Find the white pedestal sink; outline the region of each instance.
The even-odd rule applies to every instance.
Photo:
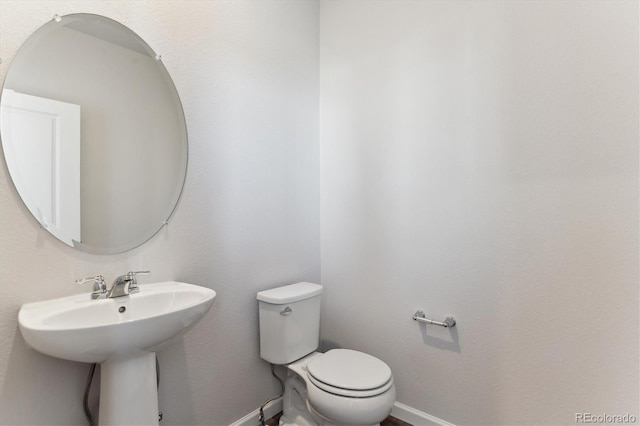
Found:
[[[68,360],[101,364],[100,411],[99,425],[157,425],[158,421],[155,352],[184,334],[204,316],[213,303],[216,292],[207,288],[173,281],[151,284],[142,284],[138,293],[116,298],[92,300],[88,293],[23,305],[19,313],[20,330],[27,344],[41,353]]]

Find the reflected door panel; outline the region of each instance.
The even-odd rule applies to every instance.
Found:
[[[0,110],[0,122],[7,165],[15,186],[31,212],[47,230],[66,243],[72,245],[81,241],[80,198],[80,106],[73,104],[20,93],[4,88],[2,95],[2,104]]]

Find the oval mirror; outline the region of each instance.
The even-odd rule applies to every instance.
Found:
[[[25,205],[40,225],[65,244],[90,253],[113,254],[127,251],[145,242],[161,229],[173,212],[181,193],[186,173],[188,152],[186,126],[181,103],[175,87],[159,56],[139,37],[124,25],[105,17],[89,14],[73,14],[55,18],[31,35],[17,53],[8,71],[0,99],[0,133],[5,160],[12,180]]]

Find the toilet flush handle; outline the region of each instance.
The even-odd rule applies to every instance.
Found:
[[[280,314],[284,316],[289,315],[292,313],[292,309],[288,306],[286,308],[281,311],[280,310]]]

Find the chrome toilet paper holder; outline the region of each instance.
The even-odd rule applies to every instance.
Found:
[[[453,327],[457,324],[453,317],[448,317],[443,321],[437,321],[430,319],[428,319],[423,311],[417,311],[412,318],[413,320],[427,324],[436,325],[441,326],[447,328]]]

